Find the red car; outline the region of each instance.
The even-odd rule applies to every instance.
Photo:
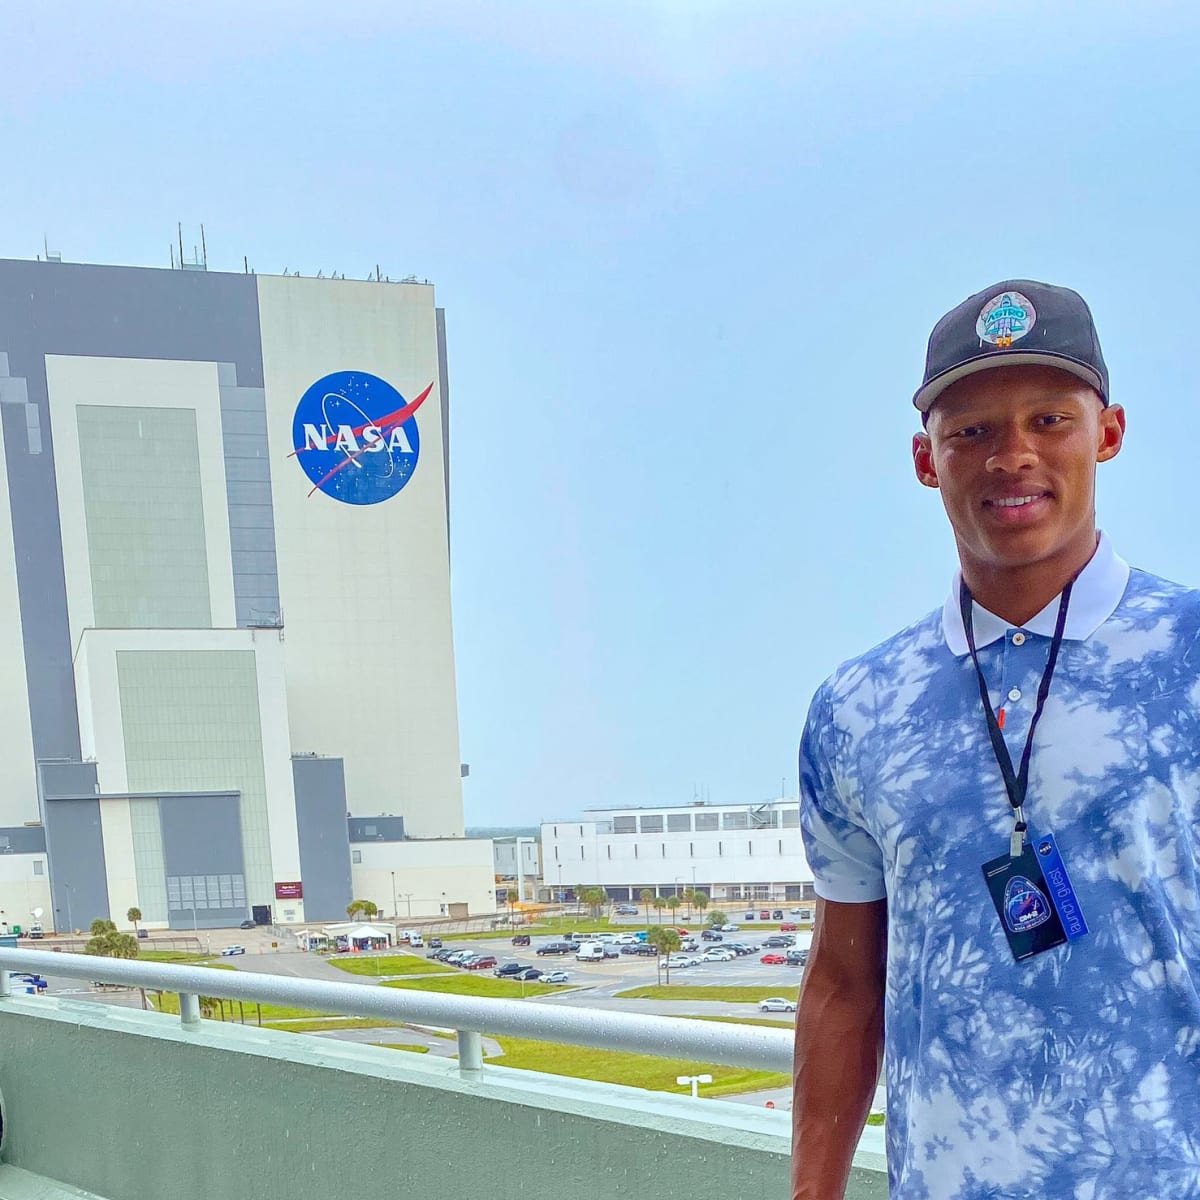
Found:
[[[684,928],[679,928],[675,931],[682,937],[686,937],[689,936],[689,931]]]
[[[782,923],[780,927],[781,932],[789,932],[798,930],[798,925],[794,923]]]
[[[763,964],[777,965],[781,965],[786,962],[785,955],[774,953],[769,953],[762,956],[760,960]]]
[[[495,956],[488,956],[482,956],[468,961],[465,965],[468,970],[476,970],[486,968],[494,968],[498,964]]]
[[[767,920],[770,918],[770,914],[769,910],[760,910],[759,917],[762,920]]]

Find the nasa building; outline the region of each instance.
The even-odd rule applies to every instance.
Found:
[[[428,285],[0,260],[0,920],[67,930],[138,908],[150,928],[226,928],[249,916],[289,923],[343,919],[350,899],[365,898],[400,918],[495,911],[492,843],[464,839],[449,583],[447,381],[443,315]]]

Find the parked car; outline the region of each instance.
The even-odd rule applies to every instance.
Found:
[[[476,970],[488,968],[493,968],[497,965],[497,961],[495,957],[491,955],[481,955],[471,959],[471,960],[464,964],[468,970]]]
[[[253,919],[247,918],[240,923],[239,928],[243,930],[253,929],[257,927],[257,923]]]
[[[530,966],[510,977],[517,981],[531,981],[539,979],[543,977],[543,973],[540,969]]]
[[[555,970],[541,977],[541,982],[553,984],[563,984],[568,982],[569,976],[567,972],[562,970]]]
[[[639,956],[657,957],[659,952],[656,947],[647,943],[641,943],[633,949],[633,953]]]
[[[744,921],[753,921],[755,918],[755,913],[748,911],[744,915]]]
[[[762,1000],[759,1004],[760,1011],[765,1012],[795,1012],[797,1007],[796,1003],[780,997],[773,997]]]
[[[564,955],[573,952],[576,948],[575,944],[567,941],[560,941],[547,943],[537,948],[536,952],[538,956],[549,955]]]
[[[638,915],[638,911],[637,907],[632,905],[623,904],[615,907],[615,915]]]
[[[783,920],[784,914],[782,909],[775,909],[772,913],[772,919],[777,920]]]
[[[771,952],[762,956],[760,960],[762,963],[772,965],[783,965],[786,961],[785,956],[775,952]]]
[[[243,955],[246,953],[245,948],[239,945],[232,945],[224,948],[220,951],[221,956],[228,956]]]
[[[619,958],[621,952],[621,948],[613,944],[603,944],[604,953],[603,956],[606,959],[615,959]]]
[[[436,937],[430,938],[428,945],[432,949],[440,949],[443,945],[442,939]]]
[[[439,949],[430,949],[426,954],[427,959],[436,960],[440,960],[445,952]]]
[[[788,922],[790,923],[784,923],[780,925],[781,932],[794,931],[798,930],[798,925],[795,923]]]
[[[144,929],[139,928],[136,935],[139,940],[144,940],[148,939],[149,935],[148,931]]]
[[[508,977],[517,975],[526,969],[524,965],[515,961],[509,961],[499,965],[494,969],[493,974],[498,977]]]
[[[758,947],[752,947],[746,944],[738,942],[725,943],[727,949],[734,951],[735,955],[742,956],[753,952]]]
[[[702,941],[719,942],[723,941],[722,935],[713,929],[704,929],[701,934]]]
[[[780,934],[781,935],[773,935],[765,939],[762,944],[764,948],[774,948],[794,946],[795,942],[794,937]]]
[[[759,918],[762,920],[767,920],[771,917],[770,910],[764,909],[759,912]]]
[[[701,957],[701,961],[706,962],[724,962],[735,956],[721,949],[715,947],[705,952]]]
[[[700,949],[699,944],[695,939],[689,938],[681,942],[681,949],[685,951],[696,951]]]
[[[741,928],[736,924],[728,923],[720,927],[722,932],[737,932]]]
[[[633,933],[626,933],[618,936],[614,939],[616,945],[623,945],[636,944],[640,939]]]
[[[511,944],[515,946],[529,946],[531,940],[529,934],[516,934],[511,939]]]
[[[685,968],[693,965],[693,960],[687,955],[677,953],[669,954],[665,961],[668,968]]]
[[[450,965],[461,966],[468,960],[476,956],[476,952],[467,950],[459,950],[448,953],[442,961]]]
[[[788,965],[797,966],[805,966],[808,960],[810,953],[808,949],[789,950],[785,956]]]
[[[630,942],[619,945],[619,953],[622,955],[637,955],[642,944],[636,940]]]

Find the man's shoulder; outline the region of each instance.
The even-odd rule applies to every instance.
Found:
[[[1189,641],[1200,635],[1200,588],[1180,584],[1137,568],[1132,568],[1124,596],[1114,615],[1118,630],[1144,636],[1153,632],[1157,633],[1164,649],[1171,643],[1177,645],[1182,641]]]
[[[933,658],[946,649],[942,621],[942,608],[937,608],[864,652],[841,663],[825,681],[818,693],[819,698],[824,696],[835,705],[851,697],[865,686],[894,686],[928,675]]]

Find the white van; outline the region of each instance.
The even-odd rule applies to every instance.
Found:
[[[579,962],[591,962],[602,961],[605,957],[605,948],[602,942],[592,941],[583,943],[578,947],[575,957]]]
[[[423,935],[418,932],[413,932],[409,938],[409,947],[420,948],[424,946],[424,942]]]

